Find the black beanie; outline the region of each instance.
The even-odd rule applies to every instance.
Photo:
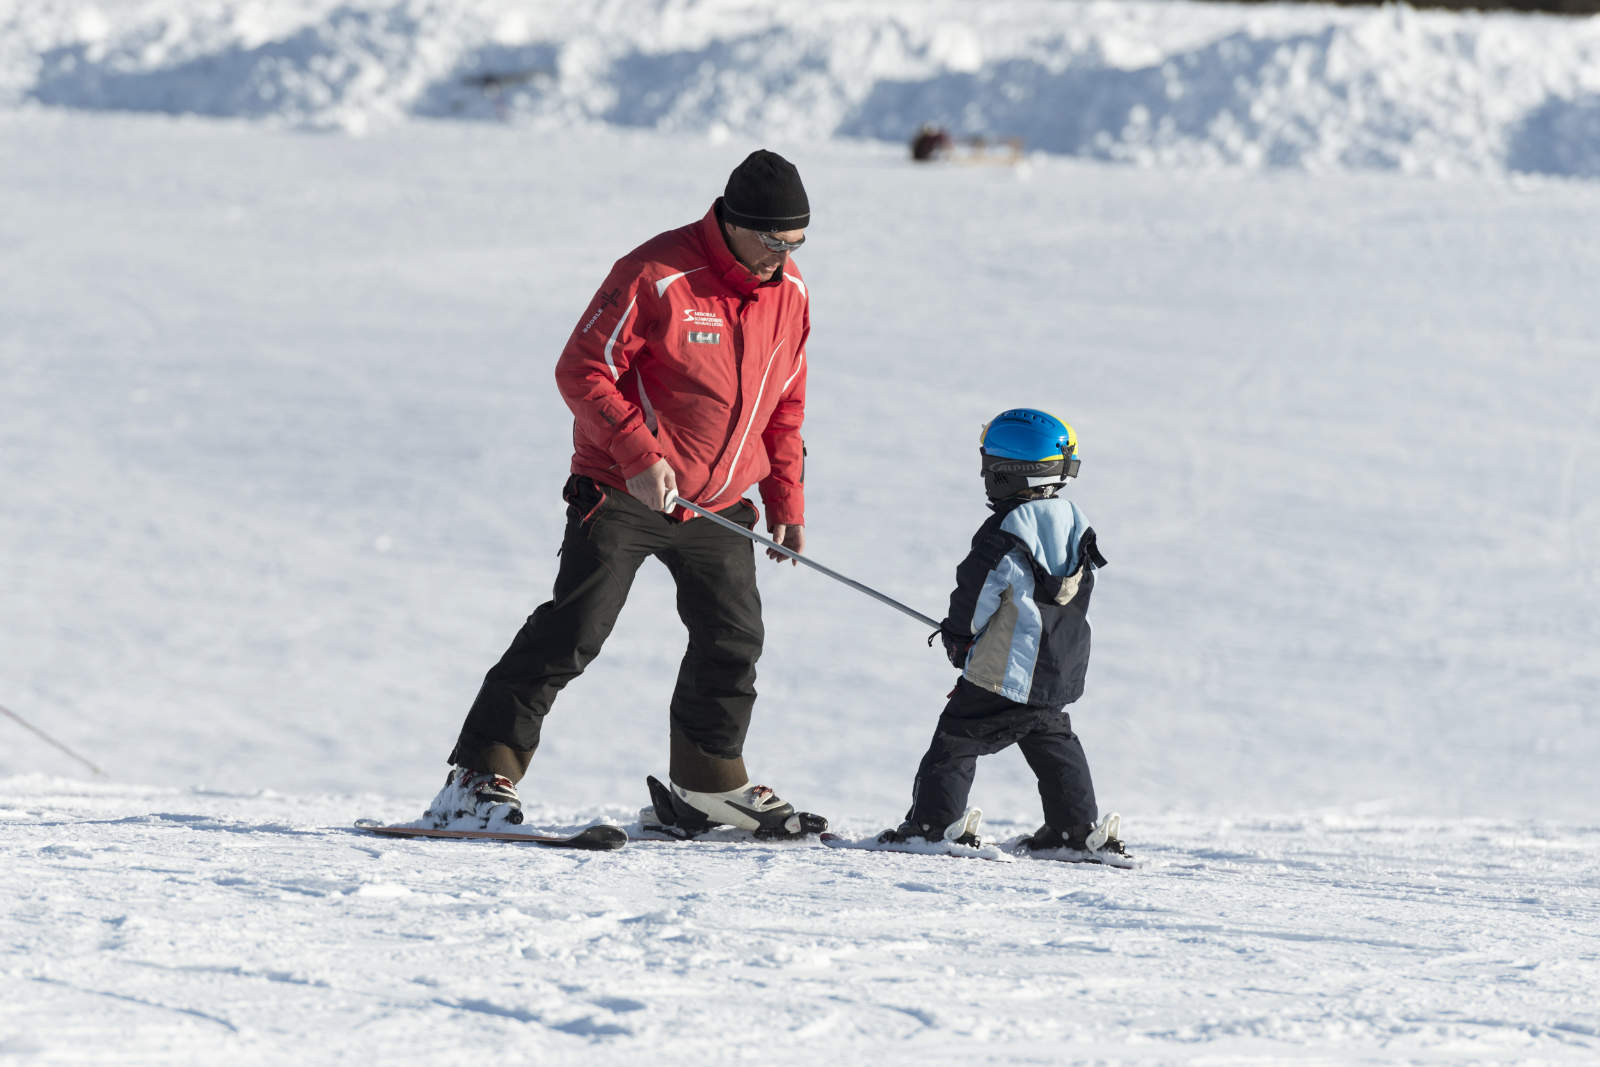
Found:
[[[762,232],[781,232],[806,228],[810,220],[808,199],[797,170],[792,163],[776,153],[763,149],[752,152],[729,176],[722,202],[722,217],[727,223]]]

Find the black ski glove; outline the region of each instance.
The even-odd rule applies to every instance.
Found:
[[[952,665],[958,668],[964,668],[966,658],[974,640],[973,635],[956,630],[947,623],[943,623],[939,629],[930,634],[928,641],[930,648],[936,638],[941,639],[947,657]]]

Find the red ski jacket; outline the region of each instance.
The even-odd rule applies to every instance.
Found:
[[[675,471],[680,496],[711,510],[730,506],[758,482],[770,524],[803,525],[805,348],[810,330],[807,288],[792,260],[764,284],[734,258],[722,235],[715,203],[700,221],[656,236],[617,261],[556,362],[556,382],[575,419],[572,471],[624,490],[625,480],[664,458]]]

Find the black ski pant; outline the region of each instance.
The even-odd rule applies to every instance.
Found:
[[[497,664],[489,670],[469,711],[450,759],[452,763],[520,779],[539,744],[542,724],[558,693],[595,658],[616,623],[638,568],[651,555],[663,560],[676,582],[678,611],[689,637],[670,705],[675,765],[685,749],[710,758],[712,777],[726,760],[737,776],[755,695],[755,668],[764,640],[753,542],[702,518],[680,522],[649,508],[624,491],[575,475],[566,483],[567,520],[552,597],[530,616]],[[742,501],[718,514],[747,527],[754,525],[756,509]]]
[[[1016,743],[1037,779],[1046,823],[1062,832],[1096,822],[1098,814],[1090,772],[1081,743],[1072,730],[1069,716],[1061,707],[1020,704],[959,679],[939,719],[933,738],[918,768],[913,789],[913,802],[906,819],[914,825],[937,834],[965,813],[978,757],[997,753]]]

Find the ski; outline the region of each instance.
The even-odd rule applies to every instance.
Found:
[[[685,833],[680,826],[663,824],[650,813],[652,809],[642,809],[638,828],[630,831],[630,841],[693,844],[807,844],[815,831],[796,834],[743,829],[721,824],[703,832]]]
[[[1136,860],[1122,849],[1119,838],[1120,815],[1112,813],[1096,824],[1085,837],[1083,849],[1067,847],[1041,849],[1031,848],[1032,834],[1000,842],[980,838],[982,814],[979,808],[969,808],[938,837],[931,839],[909,834],[902,828],[888,829],[873,837],[854,840],[832,833],[822,833],[819,839],[826,847],[924,855],[939,855],[1007,862],[1020,858],[1057,862],[1096,864],[1130,870],[1138,866]]]
[[[529,844],[546,847],[604,851],[622,848],[629,840],[627,833],[620,827],[602,824],[593,825],[568,835],[557,835],[496,830],[450,829],[438,829],[405,825],[389,825],[370,819],[359,819],[353,824],[356,828],[377,834],[396,837],[425,837],[473,840],[489,840]]]
[[[962,858],[974,858],[1008,863],[1012,859],[992,843],[986,844],[980,838],[982,810],[973,806],[965,810],[962,816],[947,826],[938,838],[929,838],[907,833],[905,827],[885,830],[874,837],[853,841],[834,834],[821,834],[822,843],[830,847],[929,855],[947,855]]]
[[[1025,856],[1030,859],[1044,861],[1106,866],[1114,869],[1129,870],[1138,868],[1138,862],[1131,856],[1100,852],[1089,852],[1065,848],[1053,850],[1031,850],[1019,848],[1014,851],[1017,856]]]
[[[881,841],[876,836],[859,839],[850,839],[834,833],[823,833],[818,837],[821,843],[830,848],[936,856],[947,856],[1007,863],[1014,862],[1014,858],[996,844],[962,845],[952,841],[932,840]]]
[[[1095,864],[1121,869],[1134,869],[1139,865],[1136,859],[1125,851],[1120,842],[1120,814],[1112,812],[1108,814],[1096,824],[1086,836],[1083,850],[1065,846],[1046,849],[1029,848],[1025,844],[1027,837],[1021,837],[1005,843],[1004,847],[1012,853],[1046,861],[1073,863]],[[1114,848],[1106,848],[1108,841],[1113,844]]]

